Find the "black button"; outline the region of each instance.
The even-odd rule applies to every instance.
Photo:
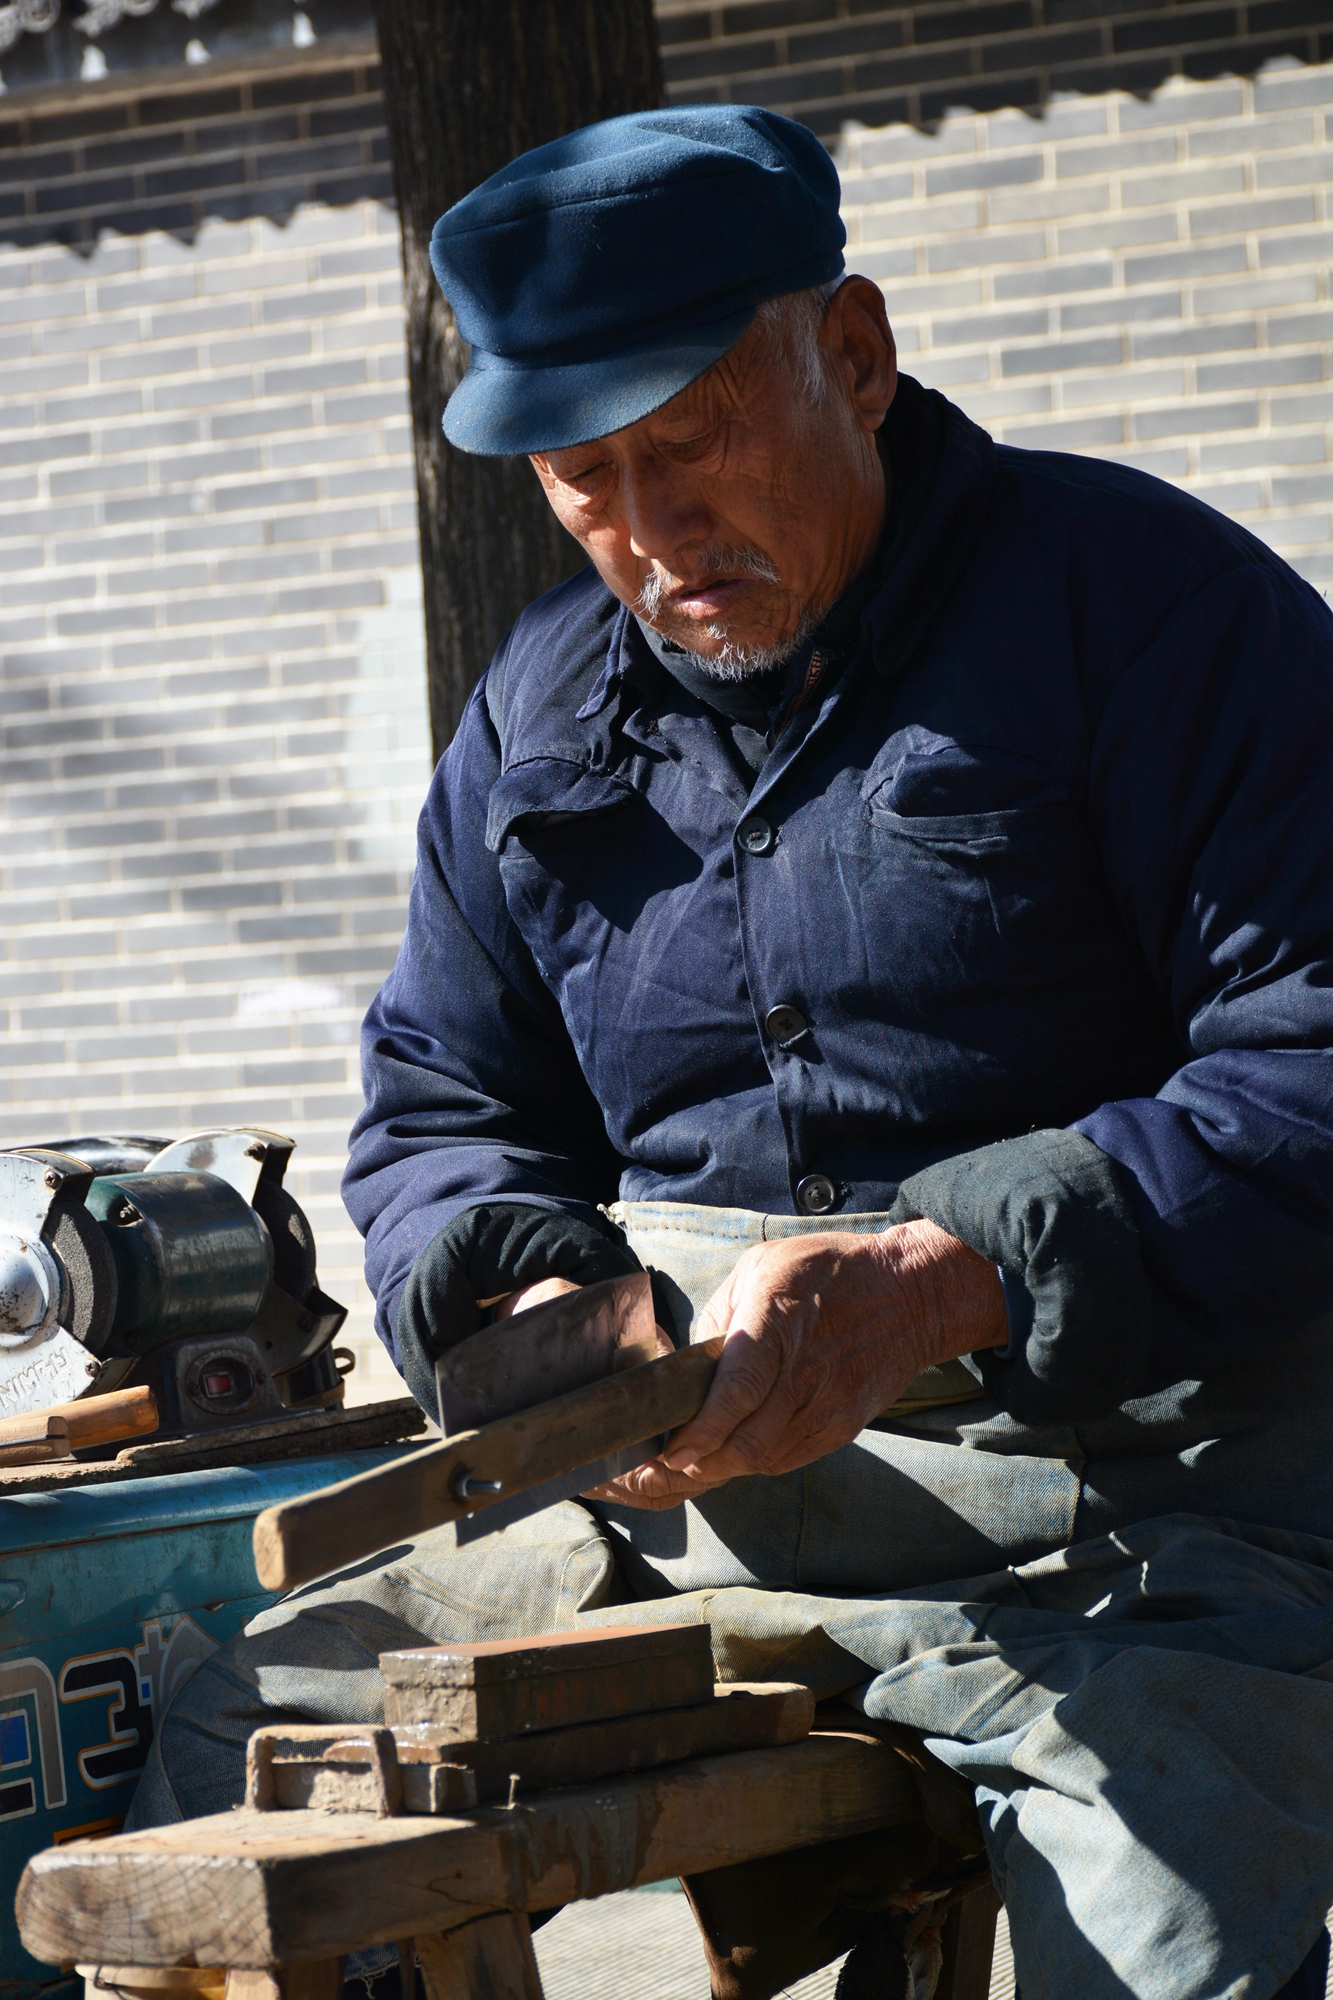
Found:
[[[751,855],[762,856],[772,853],[777,844],[777,831],[771,824],[761,817],[752,817],[744,821],[738,829],[737,838],[743,849]]]
[[[795,1008],[789,1005],[777,1005],[765,1015],[764,1027],[771,1039],[780,1045],[785,1045],[793,1041],[806,1031],[808,1024],[805,1017]]]
[[[799,1205],[805,1213],[815,1215],[825,1214],[833,1208],[837,1199],[836,1185],[826,1176],[821,1174],[813,1174],[804,1177],[797,1185],[796,1194]]]

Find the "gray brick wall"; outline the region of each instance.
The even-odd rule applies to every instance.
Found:
[[[171,1131],[250,1119],[298,1136],[294,1186],[316,1221],[326,1285],[354,1305],[355,1396],[392,1392],[359,1277],[360,1248],[336,1198],[348,1124],[358,1104],[355,1029],[398,944],[411,861],[412,823],[428,774],[415,507],[404,383],[399,271],[373,51],[349,46],[286,60],[0,99],[0,1144],[95,1128]],[[1123,457],[1187,486],[1250,525],[1319,585],[1333,580],[1332,50],[1326,0],[1104,9],[1093,0],[932,0],[892,10],[861,0],[737,0],[718,9],[658,0],[674,98],[754,98],[810,119],[840,161],[852,264],[883,284],[908,369],[940,386],[1004,441]]]
[[[841,143],[850,264],[883,284],[906,370],[947,393],[1004,443],[1083,452],[1133,463],[1191,490],[1249,527],[1316,585],[1333,584],[1333,207],[1333,63],[1200,84],[1180,77],[1145,102],[1121,93],[1055,100],[1038,119],[1016,111],[950,113],[932,135],[902,125],[880,132],[849,126]]]
[[[755,101],[802,119],[825,138],[842,170],[850,265],[882,283],[906,369],[944,390],[1003,441],[1125,459],[1186,487],[1247,524],[1315,584],[1333,583],[1333,196],[1333,21],[1327,0],[1189,0],[1134,6],[1113,0],[927,0],[891,8],[872,0],[733,0],[723,7],[657,0],[672,101]]]
[[[355,1304],[356,1396],[395,1391],[370,1329],[357,1241],[336,1197],[348,1123],[359,1102],[355,1043],[360,1016],[396,951],[411,863],[413,820],[429,770],[414,489],[405,394],[397,230],[373,156],[384,136],[365,64],[199,91],[199,86],[0,118],[25,215],[0,252],[0,913],[0,1144],[99,1128],[165,1132],[247,1119],[296,1134],[293,1186],[315,1220],[325,1287]],[[193,242],[163,232],[159,170],[192,207]],[[81,207],[80,191],[141,206],[103,227],[107,209]],[[32,216],[44,207],[91,256],[60,246]],[[317,121],[336,117],[350,130],[333,164]],[[213,163],[205,194],[183,193]]]
[[[672,101],[734,101],[764,104],[801,120],[834,142],[850,120],[875,128],[901,123],[931,124],[959,106],[979,111],[1018,106],[1035,108],[1064,93],[1152,92],[1173,76],[1200,79],[1254,72],[1274,62],[1316,63],[1333,59],[1333,21],[1327,0],[1062,0],[916,0],[916,4],[885,5],[883,0],[735,0],[711,8],[692,0],[657,0],[666,81]]]
[[[906,368],[946,392],[1005,442],[1124,458],[1192,490],[1252,528],[1315,584],[1333,583],[1333,196],[1333,21],[1327,0],[1154,0],[929,0],[890,8],[874,0],[742,0],[707,8],[690,0],[657,0],[671,100],[760,102],[803,120],[826,139],[842,170],[850,265],[882,283]]]

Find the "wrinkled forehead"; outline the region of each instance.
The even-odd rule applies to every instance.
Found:
[[[753,414],[758,393],[775,385],[775,377],[792,378],[790,359],[757,328],[752,326],[724,356],[693,382],[633,424],[582,444],[533,455],[536,463],[549,466],[556,475],[600,453],[616,455],[643,445],[689,439],[743,412]]]

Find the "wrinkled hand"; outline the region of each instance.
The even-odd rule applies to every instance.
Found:
[[[674,1434],[660,1458],[637,1468],[586,1496],[654,1510],[671,1507],[740,1476],[792,1471],[849,1442],[928,1366],[976,1349],[1003,1344],[1009,1335],[1002,1291],[994,1265],[929,1222],[920,1220],[871,1237],[831,1231],[768,1242],[748,1250],[705,1309],[695,1336],[727,1338],[716,1376],[699,1414]]]

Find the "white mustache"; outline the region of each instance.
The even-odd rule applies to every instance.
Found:
[[[712,544],[699,551],[698,564],[703,576],[691,581],[686,587],[700,590],[726,577],[740,573],[775,585],[781,580],[773,563],[759,551],[726,544]],[[667,591],[679,586],[684,580],[675,577],[655,563],[638,594],[635,607],[641,616],[651,622],[661,610]]]

